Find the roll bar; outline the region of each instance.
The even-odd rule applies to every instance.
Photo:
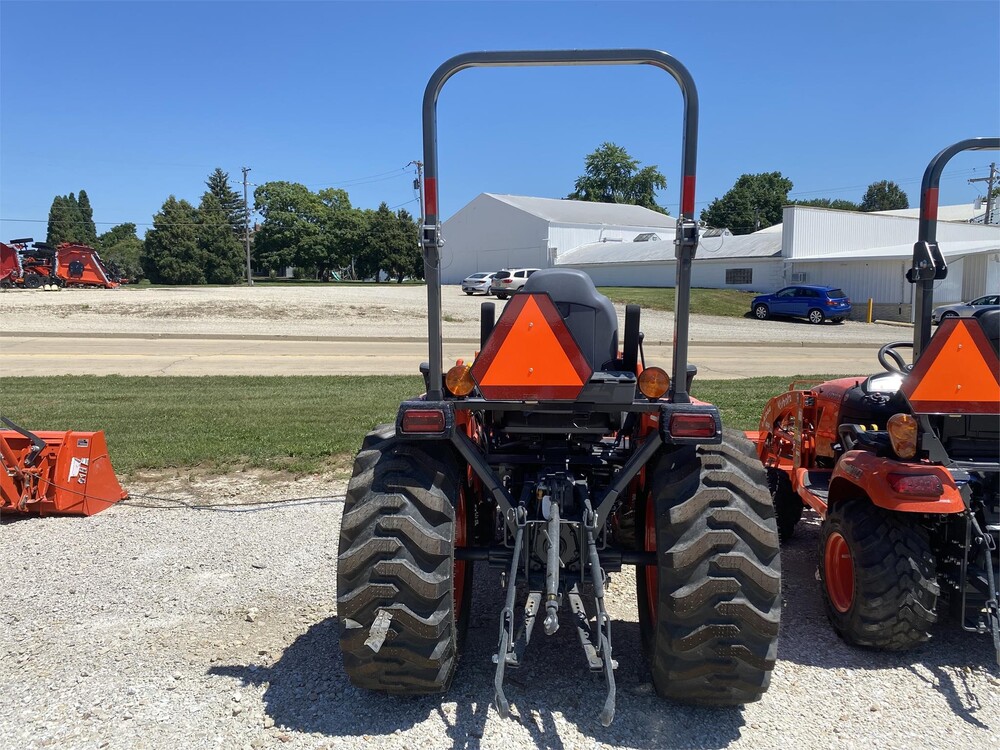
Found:
[[[907,281],[916,285],[914,301],[914,322],[913,355],[914,361],[929,341],[931,334],[931,316],[933,308],[933,286],[935,281],[946,278],[948,269],[936,240],[939,184],[944,167],[956,154],[969,150],[1000,150],[1000,138],[971,138],[956,143],[944,149],[932,158],[924,172],[921,188],[921,199],[918,230],[918,239],[914,246],[912,265],[906,274]]]
[[[662,51],[643,49],[619,49],[614,50],[501,51],[464,53],[447,60],[432,75],[425,89],[423,101],[423,143],[425,174],[422,243],[428,294],[429,379],[428,400],[440,400],[443,396],[441,383],[443,370],[440,253],[441,246],[438,189],[437,130],[436,112],[437,99],[446,81],[461,70],[476,67],[488,67],[645,64],[660,68],[670,74],[682,89],[684,105],[680,206],[675,243],[677,262],[672,390],[674,401],[689,402],[686,387],[691,266],[698,244],[697,224],[693,221],[697,146],[698,102],[696,87],[687,69],[672,56]]]

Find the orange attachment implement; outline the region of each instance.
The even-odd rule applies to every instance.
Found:
[[[112,468],[103,432],[66,431],[62,432],[49,431],[33,433],[18,427],[8,420],[0,418],[11,430],[0,430],[0,511],[27,513],[43,515],[92,515],[129,496],[119,483]]]

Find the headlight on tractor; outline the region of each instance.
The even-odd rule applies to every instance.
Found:
[[[888,420],[887,429],[893,449],[900,458],[908,459],[915,456],[917,444],[917,422],[911,415],[903,413],[897,413]]]

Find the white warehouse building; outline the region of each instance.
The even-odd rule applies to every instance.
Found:
[[[635,206],[483,193],[443,224],[442,276],[444,283],[457,284],[470,273],[520,267],[569,267],[586,271],[598,286],[671,286],[675,285],[674,218]],[[862,213],[801,206],[786,206],[781,224],[742,237],[710,230],[702,236],[692,272],[692,286],[769,292],[793,283],[823,284],[843,288],[855,302],[858,315],[867,299],[875,301],[877,318],[910,319],[914,287],[905,280],[918,230],[918,209],[873,213]],[[1000,290],[1000,226],[979,224],[972,206],[940,206],[937,241],[949,265],[948,277],[935,285],[935,303],[952,303]]]
[[[548,268],[554,265],[561,254],[585,244],[604,241],[618,243],[632,240],[640,234],[673,241],[676,219],[640,206],[482,193],[443,223],[441,235],[445,242],[441,258],[443,283],[455,284],[476,271],[494,271],[506,268]]]

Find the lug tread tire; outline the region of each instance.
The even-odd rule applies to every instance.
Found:
[[[749,441],[740,433],[726,429],[723,444],[662,452],[649,464],[647,484],[658,521],[657,530],[659,602],[654,623],[645,602],[645,574],[639,569],[640,624],[650,657],[654,686],[660,695],[687,703],[706,705],[739,705],[758,700],[768,688],[776,655],[780,613],[780,561],[776,523],[762,466]]]
[[[794,491],[790,480],[786,472],[775,468],[768,468],[767,473],[767,481],[775,511],[778,529],[779,541],[784,542],[789,540],[793,537],[795,527],[801,519],[805,507],[801,499]]]
[[[448,446],[398,441],[393,425],[382,425],[367,436],[356,459],[345,502],[338,553],[337,596],[341,648],[345,670],[354,686],[378,691],[416,695],[442,692],[448,688],[457,664],[459,628],[455,615],[453,572],[454,568],[455,510],[453,504],[462,475],[456,459]],[[365,643],[379,611],[391,613],[387,637],[377,653]]]
[[[889,512],[875,506],[866,497],[848,500],[831,507],[821,529],[819,571],[824,602],[830,622],[840,637],[854,645],[894,651],[908,650],[930,639],[930,629],[937,620],[937,602],[940,595],[935,559],[926,528],[905,514]],[[831,603],[826,584],[825,553],[827,540],[833,532],[839,532],[848,544],[854,563],[854,601],[846,613],[839,612]]]

